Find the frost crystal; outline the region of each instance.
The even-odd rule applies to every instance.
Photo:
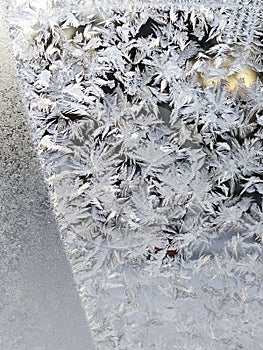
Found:
[[[54,1],[41,11],[27,2],[16,8],[9,4],[9,20],[19,72],[30,114],[34,139],[51,188],[51,193],[61,230],[63,241],[98,349],[261,349],[263,345],[260,329],[262,325],[262,202],[263,187],[262,56],[262,2],[254,1],[194,1],[130,3],[115,1],[109,5],[103,2],[66,2]],[[22,14],[24,21],[15,20]]]

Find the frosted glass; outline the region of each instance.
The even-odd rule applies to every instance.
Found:
[[[33,138],[51,189],[51,197],[61,230],[61,237],[71,265],[97,350],[170,349],[216,350],[262,349],[262,164],[263,148],[261,36],[262,2],[257,0],[231,2],[223,0],[177,1],[80,0],[20,1],[9,1],[9,18],[15,56],[29,111]]]
[[[42,173],[33,148],[28,128],[28,119],[21,98],[21,94],[15,72],[10,51],[8,35],[2,12],[0,12],[0,168],[0,350],[87,350],[93,348],[88,326],[73,282],[72,273],[60,241],[57,226],[50,204],[47,188],[42,177]]]

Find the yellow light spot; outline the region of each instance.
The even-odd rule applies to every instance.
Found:
[[[217,86],[221,81],[225,81],[229,92],[232,92],[239,89],[240,87],[245,86],[249,88],[253,85],[257,78],[257,73],[249,67],[245,66],[239,71],[232,75],[225,74],[225,76],[221,78],[217,78],[209,77],[209,66],[208,69],[208,73],[206,77],[202,77],[200,73],[197,73],[197,80],[203,88],[204,87]],[[228,59],[223,62],[222,61],[222,65],[217,65],[213,59],[204,61],[205,64],[208,64],[213,67],[221,69],[224,68],[228,70],[230,69],[230,63],[234,61],[232,57],[228,57]]]
[[[231,92],[237,89],[238,89],[238,87],[243,85],[249,88],[251,87],[256,80],[257,78],[257,74],[255,71],[248,67],[244,67],[241,71],[237,73],[233,76],[228,77],[227,82],[228,80],[228,90]]]
[[[200,76],[199,75],[198,80],[202,87],[216,86],[223,80],[227,82],[227,88],[229,92],[232,92],[237,89],[241,86],[245,86],[249,88],[253,85],[257,78],[257,74],[255,71],[248,67],[244,67],[242,70],[233,75],[220,79],[209,78],[205,79]]]
[[[77,29],[73,27],[67,27],[62,30],[64,31],[66,38],[66,40],[71,40],[73,38],[77,31]]]

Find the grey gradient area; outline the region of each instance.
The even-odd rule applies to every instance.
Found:
[[[0,106],[1,110],[0,119],[0,244],[0,350],[89,350],[94,349],[87,324],[73,280],[72,273],[60,240],[56,223],[49,200],[48,192],[41,173],[41,169],[32,146],[27,121],[27,116],[23,103],[9,46],[8,31],[0,8]]]

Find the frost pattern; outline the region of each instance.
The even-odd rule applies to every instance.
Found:
[[[64,244],[98,349],[262,349],[262,250],[263,139],[262,92],[262,2],[254,0],[231,3],[224,1],[181,1],[157,6],[151,1],[129,5],[118,1],[107,6],[104,2],[66,2],[54,1],[41,11],[27,1],[15,9],[9,4],[9,18],[19,72],[30,114],[36,147],[45,169]],[[24,21],[18,21],[16,16],[23,17]]]

